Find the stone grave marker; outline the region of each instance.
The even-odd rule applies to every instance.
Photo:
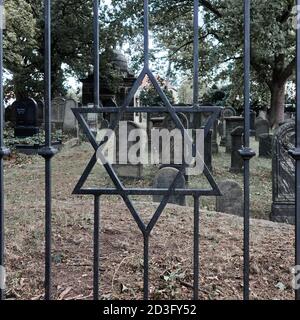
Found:
[[[61,97],[57,97],[53,99],[51,103],[52,106],[51,111],[52,115],[51,116],[51,121],[53,128],[59,130],[63,129],[63,125],[65,112],[65,99]]]
[[[231,157],[231,163],[230,172],[237,173],[243,172],[243,168],[244,162],[238,151],[242,149],[243,141],[243,137],[244,131],[243,127],[236,127],[231,133],[232,138]]]
[[[272,152],[272,171],[273,193],[273,200],[272,205],[271,220],[281,222],[285,222],[294,223],[295,219],[295,160],[289,155],[289,150],[294,149],[295,143],[295,121],[288,121],[280,126],[275,133],[273,141]]]
[[[171,167],[164,167],[159,170],[155,177],[153,185],[153,188],[164,189],[168,189],[176,177],[179,172],[179,170],[175,168]],[[179,195],[172,195],[169,199],[168,203],[178,204],[176,205],[184,206],[186,205],[186,201],[185,196]],[[186,182],[185,178],[183,174],[181,174],[176,183],[175,188],[176,189],[185,189],[186,187]],[[153,201],[156,202],[161,202],[163,198],[163,196],[155,195],[153,197]]]
[[[222,130],[222,134],[220,134],[221,136],[220,146],[226,146],[226,120],[224,119],[236,116],[236,110],[232,107],[225,107],[223,111],[222,110],[221,118],[221,122],[223,127]]]
[[[38,123],[40,127],[44,122],[44,116],[45,108],[44,101],[40,100],[37,100],[38,112]]]
[[[270,158],[272,157],[272,144],[273,136],[272,134],[264,133],[266,134],[261,134],[259,137],[259,157]]]
[[[231,214],[231,215],[242,216],[244,215],[243,208],[243,192],[241,187],[236,181],[230,180],[226,180],[218,184],[221,192],[223,196],[217,197],[216,198],[216,211]]]
[[[72,108],[77,108],[78,106],[76,101],[72,99],[69,99],[65,101],[65,109],[63,125],[63,132],[67,134],[72,134],[70,135],[78,136],[78,128],[77,121],[72,111]]]
[[[132,121],[126,121],[127,131],[127,141],[126,146],[123,140],[120,141],[119,131],[120,127],[117,128],[116,133],[116,164],[114,164],[114,168],[120,177],[133,178],[141,178],[143,175],[143,169],[144,167],[142,162],[132,164],[129,157],[129,152],[132,146],[136,144],[139,139],[143,139],[143,137],[139,138],[134,141],[128,141],[132,138],[129,139],[130,135],[134,133],[133,130],[137,130],[142,128],[138,124]],[[142,143],[141,149],[137,152],[139,157],[140,154],[144,156],[145,150],[143,149],[144,145]]]
[[[38,120],[38,107],[36,101],[30,98],[27,98],[22,100],[18,100],[13,103],[12,107],[13,111],[14,109],[16,122],[15,129],[15,137],[29,137],[39,133]]]
[[[232,144],[231,140],[232,138],[231,133],[235,128],[240,127],[244,128],[244,119],[243,117],[239,117],[235,116],[233,117],[225,118],[226,124],[226,153],[231,153],[231,148]]]
[[[256,120],[255,127],[255,137],[257,141],[259,140],[259,136],[262,134],[269,133],[270,127],[269,121],[264,119],[260,119],[260,118]]]

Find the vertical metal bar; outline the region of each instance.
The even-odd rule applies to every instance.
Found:
[[[193,23],[194,27],[194,39],[193,46],[194,64],[193,85],[193,104],[194,106],[198,106],[199,100],[199,0],[194,0],[194,19]]]
[[[4,243],[5,239],[4,234],[5,230],[4,225],[4,202],[5,198],[4,193],[4,156],[8,155],[9,151],[4,145],[4,139],[3,135],[4,127],[4,105],[3,100],[4,102],[3,85],[3,39],[4,17],[4,1],[0,0],[0,7],[1,13],[0,11],[1,16],[0,18],[1,22],[0,29],[0,81],[1,79],[0,88],[0,267],[4,268],[5,260],[4,254],[5,248]],[[0,288],[0,300],[5,300],[5,292],[4,288]]]
[[[244,115],[245,119],[244,128],[244,146],[245,148],[249,147],[250,139],[249,135],[250,125],[250,0],[245,0],[244,9],[244,42],[245,49],[244,56],[244,106],[245,110]],[[249,262],[250,264],[249,243],[250,234],[249,227],[250,222],[249,211],[249,172],[249,160],[244,161],[244,300],[249,300],[249,268],[250,270]]]
[[[295,265],[298,266],[300,265],[300,31],[297,25],[297,33],[296,46],[297,50],[296,55],[297,64],[296,71],[296,148],[294,153],[294,157],[296,161],[296,182],[295,187],[296,185],[295,196],[295,206],[296,210],[295,215]],[[300,0],[297,0],[297,22],[299,21],[300,13]],[[296,300],[300,300],[300,288],[295,290],[295,296]]]
[[[99,300],[99,254],[100,256],[99,249],[99,241],[100,221],[100,212],[99,214],[100,206],[100,200],[99,196],[95,196],[94,199],[94,267],[93,265],[94,270],[93,289],[94,296],[94,300]]]
[[[250,0],[244,0],[244,109],[245,107],[244,114],[245,125],[244,132],[244,147],[249,147],[250,141],[250,57],[250,45],[251,41],[250,34]]]
[[[45,194],[46,200],[45,198],[46,203],[45,214],[45,300],[51,300],[51,288],[52,284],[51,277],[51,238],[52,230],[51,221],[52,217],[51,206],[51,159],[46,157],[45,162],[45,172],[46,170],[45,179]]]
[[[145,231],[143,232],[144,240],[144,300],[149,300],[149,233]],[[144,68],[148,70],[149,68],[149,2],[148,0],[144,0]]]
[[[45,121],[46,147],[51,147],[51,0],[45,0],[45,12],[44,10],[45,18],[45,103],[46,107],[45,114]],[[51,170],[51,158],[45,158],[45,203],[46,201],[45,210],[45,279],[45,299],[50,301],[51,297],[51,230]]]
[[[44,9],[45,29],[44,33],[45,41],[45,54],[44,58],[45,64],[45,73],[44,77],[45,85],[45,128],[46,142],[46,146],[51,147],[51,0],[44,0]]]
[[[93,38],[94,36],[93,42],[94,64],[94,104],[97,109],[100,105],[100,59],[99,55],[100,37],[99,16],[99,0],[94,0],[93,9]]]
[[[199,235],[200,229],[199,225],[200,223],[200,216],[199,207],[200,205],[199,200],[199,196],[194,196],[194,288],[193,299],[198,301],[199,297],[199,253],[200,233]]]
[[[244,0],[244,145],[240,153],[244,161],[244,235],[244,242],[243,246],[244,256],[243,277],[244,275],[243,292],[244,300],[249,300],[249,290],[250,251],[249,247],[250,243],[250,187],[249,183],[250,167],[250,159],[256,154],[250,147],[250,58],[251,60],[250,51],[250,12],[251,14],[250,0]]]
[[[147,69],[149,66],[149,2],[148,0],[144,0],[144,65]]]
[[[51,158],[56,154],[57,150],[52,147],[51,138],[51,0],[44,0],[44,14],[45,28],[44,32],[45,46],[44,67],[45,71],[44,75],[45,89],[45,135],[46,137],[45,142],[45,146],[39,150],[39,155],[45,158],[45,300],[51,300],[51,289],[52,285],[51,278],[51,240],[52,230],[51,226],[52,212],[51,191],[52,189],[51,166]]]
[[[148,232],[144,232],[143,234],[144,238],[144,300],[149,300],[149,234]]]

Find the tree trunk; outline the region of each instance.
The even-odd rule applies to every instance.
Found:
[[[277,127],[280,123],[284,121],[284,114],[285,100],[285,96],[286,82],[274,82],[272,83],[271,94],[271,108],[270,121],[271,127]]]

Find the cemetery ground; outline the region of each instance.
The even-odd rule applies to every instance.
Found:
[[[92,154],[91,148],[86,142],[78,146],[64,148],[53,160],[53,294],[55,299],[92,299],[93,219],[93,198],[88,196],[72,196],[72,191]],[[5,164],[6,212],[6,254],[8,299],[39,299],[43,298],[44,238],[44,162],[42,158],[13,155]],[[143,292],[143,270],[142,266],[143,240],[141,233],[122,200],[115,197],[102,197],[101,202],[101,253],[100,268],[101,278],[100,287],[102,299],[141,299]],[[193,262],[193,208],[169,205],[163,213],[153,231],[150,241],[150,299],[188,299],[192,296]],[[214,199],[205,198],[202,203],[200,231],[201,286],[200,299],[231,299],[242,298],[242,256],[243,222],[241,218],[214,212]],[[253,219],[251,223],[251,299],[293,299],[290,269],[293,265],[294,247],[294,226]],[[252,217],[267,219],[271,205],[271,160],[256,158],[252,161],[251,188]],[[231,157],[222,152],[213,159],[215,179],[219,181],[229,178],[238,181],[242,186],[242,174],[234,175],[228,172]],[[134,202],[146,222],[158,206],[147,199],[133,198]],[[102,174],[95,173],[88,183],[109,184]],[[153,181],[147,168],[145,176],[139,186],[150,186]],[[198,183],[195,177],[191,179],[190,186]]]

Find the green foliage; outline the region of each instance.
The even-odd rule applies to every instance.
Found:
[[[295,64],[295,27],[294,23],[295,13],[293,9],[295,0],[275,0],[271,2],[258,0],[251,0],[251,29],[252,103],[269,105],[273,103],[272,108],[277,112],[278,101],[273,99],[278,87],[284,87],[286,83],[293,75]],[[201,7],[204,25],[200,29],[199,33],[200,45],[200,83],[216,83],[222,86],[229,84],[230,91],[228,97],[238,108],[243,106],[243,0],[202,0]],[[168,1],[168,8],[164,0],[153,0],[150,5],[151,21],[150,27],[154,37],[154,45],[165,51],[167,57],[177,71],[183,72],[189,76],[193,69],[193,28],[192,24],[193,18],[193,0]],[[142,14],[141,1],[135,0],[126,1],[120,0],[114,0],[114,21],[118,21],[117,28],[121,26],[126,39],[132,43],[131,52],[137,52],[140,45],[140,38],[142,31]]]
[[[4,38],[5,68],[12,73],[13,77],[7,84],[7,91],[11,90],[12,86],[18,97],[19,96],[29,95],[35,97],[40,97],[43,93],[44,51],[44,24],[43,1],[37,0],[5,0],[6,18],[6,28]],[[66,93],[67,89],[65,81],[67,76],[71,75],[78,78],[85,77],[92,67],[92,46],[93,42],[92,27],[92,22],[93,16],[92,12],[93,0],[52,0],[52,89],[54,95]],[[102,5],[101,12],[101,41],[108,48],[112,46],[115,42],[115,35],[111,32],[107,32],[106,16],[107,6]]]
[[[150,83],[142,89],[140,93],[140,101],[142,106],[162,106],[163,102],[161,98],[151,83],[150,85]],[[164,93],[167,97],[172,105],[173,103],[174,105],[174,98],[172,92],[167,87],[164,83],[162,79],[158,79],[158,81]]]

